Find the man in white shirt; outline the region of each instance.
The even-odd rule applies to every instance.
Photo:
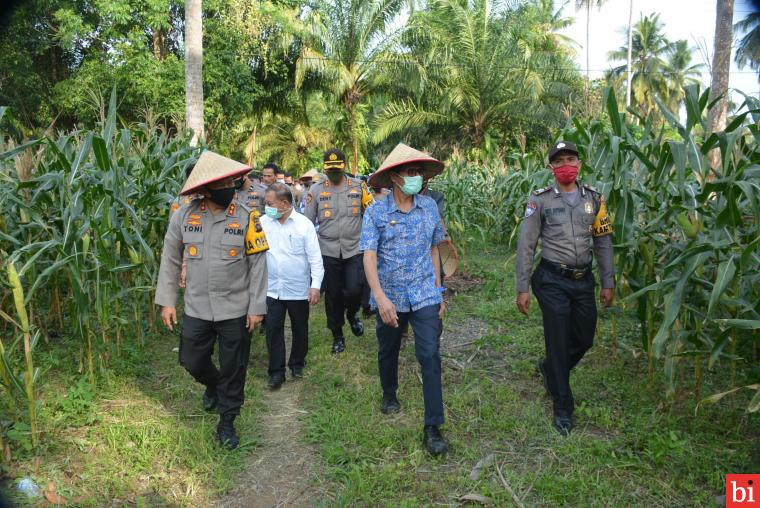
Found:
[[[293,209],[293,197],[289,187],[281,183],[275,183],[268,187],[265,196],[265,214],[261,219],[261,224],[267,236],[270,248],[267,252],[268,282],[267,299],[267,313],[265,323],[269,361],[269,388],[278,389],[285,380],[285,354],[284,326],[286,312],[290,317],[292,336],[292,345],[288,364],[293,378],[301,378],[308,349],[308,334],[309,304],[314,305],[318,303],[324,270],[317,234],[311,221]]]

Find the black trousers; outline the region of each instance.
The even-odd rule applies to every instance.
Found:
[[[531,285],[542,310],[546,353],[547,382],[554,401],[554,413],[558,416],[571,416],[574,408],[574,401],[569,381],[570,372],[578,363],[593,344],[597,318],[597,311],[595,297],[595,283],[593,275],[590,271],[583,280],[575,280],[558,275],[539,266],[531,277]]]
[[[359,254],[346,259],[323,256],[323,261],[325,272],[322,287],[325,294],[325,307],[328,327],[332,332],[334,337],[343,336],[342,328],[345,322],[344,316],[348,316],[349,321],[352,321],[361,305],[362,280],[363,276],[363,255]]]
[[[244,399],[244,389],[251,342],[251,336],[246,327],[246,316],[216,322],[204,320],[184,315],[179,355],[180,364],[191,374],[196,381],[210,388],[216,387],[218,400],[217,407],[220,415],[239,415]],[[219,370],[214,364],[212,359],[215,343],[219,343]]]
[[[395,395],[398,388],[398,362],[402,330],[410,323],[415,339],[415,353],[422,372],[425,415],[425,425],[440,425],[444,423],[444,410],[442,397],[441,360],[439,350],[440,337],[442,333],[442,322],[438,317],[440,306],[436,304],[424,307],[415,311],[398,314],[399,326],[395,328],[385,325],[378,313],[376,331],[378,342],[378,363],[381,385],[384,394]]]
[[[305,359],[308,352],[308,333],[309,305],[308,300],[283,300],[267,297],[267,312],[265,325],[267,346],[269,358],[268,372],[270,376],[280,373],[285,374],[285,360],[286,352],[284,328],[286,312],[290,318],[292,337],[291,353],[287,365],[292,369],[305,367]]]

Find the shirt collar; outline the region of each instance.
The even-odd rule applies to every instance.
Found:
[[[400,212],[396,203],[392,192],[386,196],[386,206],[389,212],[393,212],[398,211]],[[421,208],[421,204],[419,202],[418,198],[418,194],[413,195],[413,203],[412,208],[418,207]]]

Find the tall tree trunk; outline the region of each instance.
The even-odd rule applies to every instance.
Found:
[[[159,60],[163,60],[166,56],[168,52],[166,45],[166,31],[163,29],[153,29],[152,38],[153,51],[155,58]]]
[[[587,17],[586,22],[586,71],[587,85],[590,80],[590,20],[591,0],[587,0],[586,5],[586,13]]]
[[[633,4],[633,0],[630,0],[629,5],[629,13],[628,36],[627,68],[627,76],[626,99],[626,108],[630,108],[631,102],[632,69],[632,32],[633,34],[632,26]]]
[[[186,120],[188,128],[194,131],[190,145],[194,146],[205,137],[204,126],[204,113],[202,67],[203,52],[202,43],[202,0],[186,0],[185,5],[185,76],[186,98]]]
[[[710,111],[710,132],[717,132],[725,129],[728,109],[728,92],[730,63],[732,40],[732,27],[734,0],[716,0],[716,24],[714,40],[714,50],[711,81],[711,100],[723,96]],[[720,152],[716,149],[710,153],[711,167],[715,170],[721,163]]]

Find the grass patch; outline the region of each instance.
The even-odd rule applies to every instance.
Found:
[[[613,358],[610,350],[611,312],[601,312],[596,344],[571,377],[577,401],[577,429],[570,438],[562,438],[551,428],[551,405],[535,373],[535,362],[544,352],[540,310],[534,300],[528,319],[515,311],[513,264],[501,248],[471,247],[463,261],[464,271],[482,281],[475,289],[455,296],[446,322],[442,344],[444,391],[447,419],[444,431],[454,450],[444,461],[430,458],[422,447],[423,404],[417,363],[411,345],[402,350],[399,373],[402,414],[389,417],[380,413],[381,394],[376,361],[377,347],[373,323],[366,323],[367,336],[349,340],[346,354],[336,358],[328,353],[329,335],[317,324],[311,356],[307,425],[309,441],[318,446],[325,461],[324,489],[333,493],[321,502],[326,506],[425,506],[456,503],[463,495],[474,493],[491,498],[498,505],[513,505],[512,497],[499,477],[498,466],[506,482],[527,506],[711,506],[724,490],[725,473],[759,470],[758,445],[751,437],[760,434],[757,416],[743,415],[744,399],[704,408],[694,417],[694,402],[686,392],[666,401],[664,378],[648,381],[646,358],[641,355],[637,322],[626,312],[617,315],[618,358]],[[477,480],[470,480],[471,469],[486,456],[493,455],[493,464],[485,469]],[[706,380],[703,394],[721,389],[719,371]]]
[[[234,485],[235,477],[257,446],[256,406],[264,380],[253,375],[263,361],[261,350],[263,339],[260,335],[253,337],[258,351],[253,358],[246,388],[246,403],[236,424],[243,442],[241,451],[229,454],[215,445],[215,431],[218,415],[204,412],[199,404],[203,389],[178,365],[176,348],[178,339],[175,334],[148,334],[145,348],[128,344],[93,388],[84,375],[71,374],[72,366],[77,366],[78,343],[62,340],[43,349],[38,361],[47,369],[45,389],[40,398],[41,447],[36,457],[28,453],[17,454],[9,474],[10,478],[32,477],[43,489],[49,482],[54,483],[59,494],[76,506],[102,506],[113,502],[145,506],[203,506]],[[13,501],[23,506],[31,502],[17,497]],[[15,490],[15,482],[8,481],[8,491]]]
[[[387,416],[380,413],[381,394],[376,361],[377,347],[373,322],[365,322],[365,337],[348,339],[346,353],[330,355],[331,338],[321,305],[312,310],[310,352],[303,387],[306,413],[300,416],[304,431],[292,438],[316,450],[310,470],[322,498],[309,500],[316,506],[368,506],[409,507],[454,504],[467,493],[488,496],[498,507],[514,504],[499,474],[526,506],[714,506],[714,497],[724,491],[724,474],[760,471],[759,424],[757,416],[744,414],[745,394],[704,408],[694,417],[694,401],[687,390],[665,399],[665,381],[657,368],[654,381],[648,381],[646,357],[640,351],[638,325],[628,311],[617,316],[618,357],[613,358],[610,347],[612,312],[601,312],[596,344],[571,376],[577,403],[577,428],[571,437],[564,439],[551,428],[551,407],[533,367],[544,351],[540,312],[535,300],[527,319],[514,308],[513,262],[501,248],[470,247],[462,259],[463,270],[480,281],[476,287],[455,296],[446,321],[442,344],[444,391],[447,419],[444,429],[453,451],[445,460],[433,460],[422,447],[423,400],[417,364],[411,344],[402,350],[400,361],[400,414]],[[35,457],[14,442],[14,460],[6,487],[13,491],[18,478],[30,476],[43,487],[50,481],[72,505],[205,506],[237,485],[242,472],[267,449],[258,415],[263,411],[262,393],[266,388],[266,349],[261,333],[254,336],[243,411],[236,423],[244,443],[241,451],[229,454],[213,444],[217,417],[200,409],[201,389],[177,363],[177,335],[166,333],[153,334],[146,331],[146,346],[127,345],[94,387],[76,372],[79,361],[78,343],[65,339],[38,347],[37,363],[46,369],[40,403],[41,448]],[[704,378],[703,395],[725,389],[727,366],[721,364]],[[491,454],[492,461],[475,480],[469,478],[474,465]],[[688,379],[690,363],[683,362],[681,369]],[[13,499],[21,506],[32,505],[28,501]]]

